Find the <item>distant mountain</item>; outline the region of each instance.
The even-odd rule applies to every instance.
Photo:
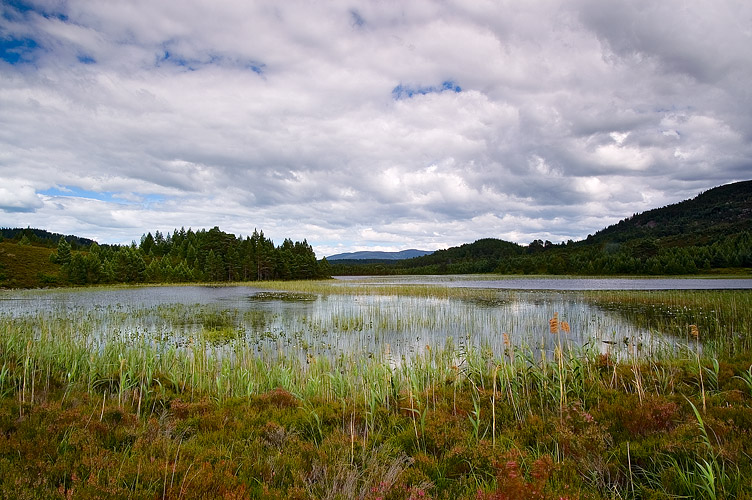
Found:
[[[362,251],[347,253],[336,254],[331,256],[326,257],[328,261],[343,260],[401,260],[433,254],[433,251],[428,251],[412,249],[395,252],[371,251]]]

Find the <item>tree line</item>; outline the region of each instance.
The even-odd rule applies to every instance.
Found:
[[[126,283],[214,282],[307,279],[329,278],[332,274],[325,258],[318,262],[312,248],[305,239],[301,242],[286,239],[277,247],[262,231],[254,230],[253,235],[243,238],[221,231],[217,226],[209,230],[176,229],[171,233],[164,234],[159,231],[142,235],[139,245],[134,242],[130,245],[99,245],[95,242],[76,251],[67,238],[59,237],[56,250],[50,257],[51,261],[60,266],[62,280],[71,284]]]
[[[520,255],[501,261],[496,267],[495,272],[514,274],[569,274],[592,275],[690,275],[710,272],[714,270],[734,268],[752,268],[752,238],[749,232],[741,232],[715,241],[709,244],[699,244],[687,246],[672,246],[653,238],[646,238],[623,243],[610,242],[587,245],[563,245],[539,246]]]
[[[708,242],[695,241],[693,245],[677,246],[675,242],[648,237],[624,242],[588,240],[555,244],[548,241],[535,240],[526,246],[495,239],[485,239],[453,248],[438,251],[431,255],[398,261],[336,261],[331,264],[332,274],[339,275],[441,274],[501,273],[506,274],[597,275],[689,275],[709,272],[720,269],[752,268],[752,235],[747,230]]]

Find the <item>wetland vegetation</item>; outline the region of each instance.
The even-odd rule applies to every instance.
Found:
[[[580,241],[555,244],[537,239],[526,246],[490,238],[395,263],[318,261],[309,243],[286,240],[277,247],[260,230],[245,238],[214,229],[147,233],[131,245],[109,245],[28,228],[0,230],[0,287],[14,289],[98,284],[93,288],[0,291],[0,498],[107,498],[550,499],[751,499],[752,491],[752,289],[745,280],[650,281],[650,290],[638,290],[641,280],[596,281],[589,278],[428,277],[424,275],[495,271],[514,274],[644,275],[701,273],[748,275],[752,262],[751,181],[718,187],[685,202],[635,215]],[[336,274],[418,274],[424,276],[315,281]]]
[[[479,499],[752,498],[749,476],[752,471],[752,291],[744,290],[523,291],[426,284],[329,281],[266,282],[224,287],[132,287],[2,292],[0,309],[0,498],[474,498]]]

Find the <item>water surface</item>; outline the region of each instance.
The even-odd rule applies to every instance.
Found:
[[[226,355],[240,349],[249,349],[264,357],[292,356],[306,359],[311,356],[380,356],[386,353],[397,360],[407,359],[430,348],[451,347],[461,349],[478,348],[502,357],[516,348],[529,352],[552,352],[560,343],[569,348],[586,347],[593,350],[624,355],[639,352],[650,354],[669,348],[682,338],[673,337],[676,332],[660,331],[656,324],[639,315],[629,315],[619,308],[597,306],[587,300],[577,285],[614,287],[614,280],[524,279],[480,279],[473,277],[436,277],[349,279],[339,280],[342,286],[365,282],[375,287],[402,284],[428,284],[498,289],[494,294],[483,293],[477,300],[384,294],[308,294],[265,291],[251,286],[172,286],[65,289],[0,292],[0,318],[26,320],[32,324],[61,325],[76,331],[93,346],[115,339],[136,340],[182,347],[198,338],[206,339],[218,355]],[[549,321],[555,315],[569,325],[570,333],[563,336],[550,334]]]
[[[718,278],[714,277],[694,278],[669,278],[665,277],[649,278],[608,278],[598,277],[592,278],[570,277],[526,277],[487,275],[430,275],[426,276],[405,276],[335,277],[344,284],[364,283],[376,286],[416,284],[439,285],[453,287],[523,290],[554,290],[558,291],[577,290],[581,291],[590,290],[723,290],[752,289],[752,278]]]

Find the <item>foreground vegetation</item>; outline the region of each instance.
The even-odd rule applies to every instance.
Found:
[[[376,355],[357,353],[332,360],[315,357],[303,360],[260,355],[240,342],[226,344],[221,357],[211,327],[182,346],[133,333],[105,339],[87,334],[87,319],[45,315],[0,319],[0,498],[435,498],[522,499],[675,498],[752,498],[748,477],[752,472],[752,368],[749,357],[752,334],[752,295],[748,292],[670,292],[591,292],[588,300],[625,307],[626,314],[642,314],[657,306],[677,312],[652,321],[654,327],[679,333],[682,341],[668,357],[644,358],[630,345],[625,356],[611,355],[609,346],[568,347],[569,324],[555,316],[539,327],[558,340],[552,353],[511,345],[502,352],[445,345],[427,346],[408,363],[396,363],[386,350]],[[385,293],[472,294],[469,290],[447,292],[444,288],[410,287]],[[307,292],[330,283],[284,283],[285,288]],[[347,293],[372,293],[368,287]]]

